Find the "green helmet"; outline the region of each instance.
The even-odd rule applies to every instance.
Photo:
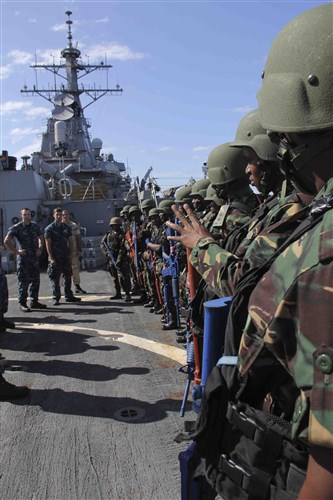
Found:
[[[306,193],[315,194],[317,191],[314,179],[304,173],[304,167],[325,150],[332,149],[333,110],[333,92],[332,88],[333,74],[333,39],[332,26],[333,8],[332,4],[325,4],[309,10],[296,17],[281,30],[275,39],[268,55],[261,88],[258,93],[260,119],[261,123],[269,132],[271,137],[279,146],[278,156],[282,160],[281,169],[287,177],[298,189]],[[294,132],[302,134],[302,143],[294,145],[281,134]]]
[[[192,185],[190,196],[197,197],[199,196],[204,199],[206,195],[207,187],[209,186],[210,182],[209,178],[205,178],[197,181]]]
[[[260,123],[258,110],[253,110],[242,119],[238,126],[235,139],[230,145],[232,147],[248,147],[254,150],[260,160],[278,162],[277,154],[278,150],[277,145],[271,142],[271,141],[265,130]]]
[[[155,201],[152,199],[144,199],[141,204],[141,208],[144,209],[152,208],[156,207]]]
[[[225,202],[223,199],[218,197],[216,192],[212,185],[213,184],[210,184],[207,189],[206,195],[204,199],[208,202],[213,202],[217,205],[221,206],[226,203]]]
[[[241,149],[231,147],[229,143],[225,143],[212,150],[208,157],[207,165],[208,165],[207,175],[212,185],[226,185],[232,183],[237,189],[248,185],[248,179],[245,170],[247,162],[243,155]]]
[[[159,208],[163,208],[162,209],[166,207],[170,207],[175,204],[175,200],[167,199],[162,199],[159,204]]]
[[[110,220],[109,224],[110,226],[113,225],[121,225],[122,223],[122,219],[119,217],[112,217]]]
[[[128,212],[131,207],[131,205],[125,205],[122,210],[121,213],[128,213]]]
[[[160,214],[160,209],[159,209],[155,207],[155,208],[150,209],[148,214],[148,218],[150,218],[154,216],[159,216]]]
[[[135,213],[141,214],[141,211],[139,207],[137,206],[131,206],[128,211],[129,215],[131,215]]]
[[[174,216],[174,213],[170,206],[166,206],[158,209],[162,212],[160,213],[162,213],[168,216]]]
[[[333,4],[327,3],[311,9],[303,13],[292,20],[278,33],[270,49],[263,75],[262,85],[257,95],[259,106],[260,120],[263,127],[268,130],[278,132],[306,132],[333,129],[333,104],[332,100],[333,88],[332,83],[333,79],[332,28]]]
[[[176,190],[175,197],[175,203],[178,204],[190,203],[191,201],[190,194],[192,190],[192,186],[184,186]]]

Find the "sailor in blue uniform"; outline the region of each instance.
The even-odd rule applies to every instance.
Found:
[[[46,305],[40,303],[38,298],[40,283],[40,274],[39,259],[44,243],[44,239],[39,225],[35,222],[31,221],[31,212],[29,208],[22,208],[20,212],[21,218],[20,222],[10,227],[4,241],[8,248],[17,255],[18,298],[21,310],[24,312],[30,312],[31,309],[45,309]],[[28,294],[30,301],[30,308],[27,304]],[[18,244],[18,249],[14,244],[15,238]]]
[[[51,284],[53,299],[53,305],[58,305],[60,300],[61,294],[60,283],[61,275],[63,275],[64,282],[65,302],[78,302],[82,300],[74,296],[71,287],[71,276],[70,245],[70,237],[72,233],[71,228],[62,222],[62,208],[56,207],[53,212],[54,222],[47,226],[44,233],[47,251],[49,258],[49,262],[47,271]]]

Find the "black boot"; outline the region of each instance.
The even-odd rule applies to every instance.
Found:
[[[172,318],[169,322],[163,325],[162,324],[162,329],[165,330],[172,330],[177,328],[177,322],[173,319]]]
[[[10,329],[14,329],[16,324],[4,318],[3,315],[0,318],[0,329],[4,329],[5,330],[6,328]]]

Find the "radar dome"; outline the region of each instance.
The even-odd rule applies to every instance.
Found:
[[[100,152],[102,148],[103,144],[102,140],[98,138],[94,138],[92,141],[92,146],[95,158],[96,158],[100,156]]]

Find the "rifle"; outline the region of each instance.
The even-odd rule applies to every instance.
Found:
[[[183,417],[185,412],[185,408],[188,396],[191,383],[194,379],[195,364],[194,353],[194,346],[193,341],[190,341],[189,338],[191,335],[190,323],[188,320],[187,325],[187,330],[186,334],[187,338],[186,353],[187,353],[186,360],[186,364],[178,369],[178,371],[187,375],[187,379],[186,381],[185,388],[180,411],[180,416]]]
[[[169,240],[170,242],[170,253],[168,256],[164,251],[162,253],[166,267],[162,271],[162,275],[164,284],[164,288],[166,303],[169,296],[169,286],[168,282],[167,277],[171,277],[172,294],[175,306],[176,312],[176,317],[177,327],[180,328],[180,315],[179,292],[179,270],[178,259],[175,250],[175,244],[173,240]],[[167,227],[166,232],[169,237],[174,235],[171,229]],[[168,321],[168,318],[165,319]]]
[[[193,334],[194,352],[195,361],[194,384],[201,384],[201,377],[202,355],[202,338],[200,338],[196,335]],[[198,272],[195,270],[190,262],[190,254],[191,252],[189,248],[187,248],[187,255],[188,277],[190,289],[190,299],[192,300],[194,297],[196,292],[197,286],[201,278]]]
[[[134,249],[134,262],[136,273],[137,279],[140,287],[143,285],[142,280],[139,263],[138,245],[137,238],[137,231],[136,222],[133,222],[133,229]]]
[[[159,283],[159,281],[156,270],[156,264],[154,255],[151,249],[149,247],[148,249],[149,255],[153,273],[154,277],[156,291],[157,293],[158,301],[163,311],[163,314],[165,318],[165,312],[164,303],[161,294]],[[148,247],[149,240],[150,239],[146,239],[146,244]]]
[[[113,255],[106,241],[104,240],[102,243],[112,263],[115,268],[116,269],[117,269],[117,265]]]

